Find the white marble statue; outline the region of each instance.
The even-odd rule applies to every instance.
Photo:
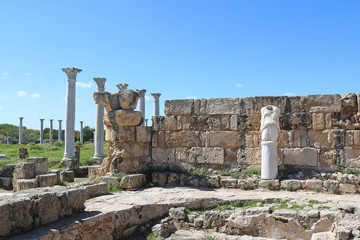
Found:
[[[279,124],[280,108],[270,105],[261,108],[261,126],[260,128],[262,140],[261,144],[262,144],[261,169],[261,179],[275,179],[277,175],[278,171],[277,160],[277,142],[280,130]]]

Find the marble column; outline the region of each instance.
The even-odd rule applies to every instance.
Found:
[[[148,126],[148,119],[145,119],[145,126]]]
[[[261,108],[261,126],[260,128],[262,141],[261,143],[262,147],[261,164],[261,179],[274,179],[277,177],[278,171],[277,143],[277,142],[280,131],[279,123],[280,109],[271,105]]]
[[[20,121],[19,130],[19,143],[17,144],[23,144],[23,129],[22,122],[24,117],[19,117]]]
[[[44,141],[43,136],[44,135],[43,128],[43,123],[44,119],[40,119],[40,143],[41,145]]]
[[[62,128],[61,123],[62,125],[62,120],[58,120],[59,124],[58,135],[58,141],[61,141],[61,134]]]
[[[144,89],[137,89],[137,90],[139,94],[140,99],[139,104],[139,111],[141,112],[143,119],[142,127],[143,126],[145,126],[145,96],[146,90]]]
[[[104,110],[104,106],[100,104],[96,104],[96,125],[93,142],[94,140],[94,155],[91,161],[97,163],[101,163],[104,157],[104,125],[103,120]],[[106,78],[94,78],[95,83],[96,81],[97,87],[97,91],[100,92],[104,92],[105,88],[105,86]]]
[[[80,121],[80,142],[83,143],[83,121]]]
[[[68,169],[75,169],[79,167],[78,161],[76,161],[75,152],[75,138],[74,134],[75,124],[75,115],[76,83],[76,75],[83,70],[72,67],[73,68],[61,68],[67,75],[67,83],[66,104],[65,127],[65,149],[64,154],[63,161]]]
[[[151,95],[153,96],[154,100],[154,107],[153,116],[159,116],[159,99],[161,94],[159,93],[152,93]]]
[[[53,142],[53,119],[50,119],[50,142]]]

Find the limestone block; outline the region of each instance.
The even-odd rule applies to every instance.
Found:
[[[325,128],[327,129],[331,129],[332,127],[332,118],[331,113],[326,113],[325,116]]]
[[[169,217],[176,220],[185,220],[187,216],[187,214],[185,210],[186,210],[185,207],[177,207],[175,208],[171,208],[169,211]]]
[[[358,108],[358,113],[360,113],[360,94],[357,94],[357,98]]]
[[[325,180],[324,182],[323,180],[323,185],[325,189],[329,190],[333,187],[337,187],[336,188],[339,186],[339,182],[335,180]]]
[[[309,166],[317,166],[317,150],[314,148],[304,147],[306,148],[292,148],[284,149],[284,164],[292,165]]]
[[[105,183],[101,183],[89,185],[82,187],[85,191],[85,199],[87,200],[95,197],[104,195],[108,194],[108,187],[107,183],[103,182]]]
[[[339,191],[342,193],[346,193],[353,194],[357,193],[357,189],[356,185],[350,184],[346,184],[340,183],[339,186]]]
[[[318,189],[321,190],[322,188],[323,182],[320,180],[309,179],[303,182],[305,183],[302,184],[302,188],[305,189],[310,190],[314,190]]]
[[[241,109],[241,102],[243,102],[243,100],[239,98],[213,98],[207,100],[206,113],[210,115],[225,114],[240,114],[244,112],[244,109]]]
[[[116,185],[120,185],[121,178],[117,177],[105,176],[103,177],[101,177],[101,181],[106,183],[109,187],[110,186],[114,187]]]
[[[147,143],[134,143],[134,156],[136,157],[145,156],[149,156],[150,154],[150,145]]]
[[[262,145],[260,144],[261,140],[260,133],[257,131],[250,131],[245,134],[245,144],[246,148],[250,148],[259,147]]]
[[[158,132],[152,132],[152,146],[154,147],[158,147],[162,148],[165,147],[165,133],[164,131],[160,131]]]
[[[235,149],[228,148],[224,149],[224,154],[225,154],[224,158],[224,162],[227,163],[233,163],[237,165],[237,155],[238,149]]]
[[[152,148],[152,156],[154,163],[159,164],[166,164],[175,163],[175,148]]]
[[[165,134],[165,141],[166,147],[190,147],[201,146],[200,136],[200,132],[198,131],[184,131],[176,132],[166,131]]]
[[[187,99],[183,100],[169,100],[165,101],[165,107],[164,111],[167,116],[173,115],[177,116],[178,115],[189,115],[193,113],[194,111],[194,100],[192,99]]]
[[[265,214],[269,214],[271,210],[270,207],[252,207],[254,208],[250,208],[246,209],[246,215],[255,215],[264,213]]]
[[[290,133],[289,131],[281,130],[280,131],[278,142],[278,147],[281,148],[287,148],[291,147],[290,142],[290,137],[289,133]],[[259,142],[257,146],[260,146],[260,141],[258,140]],[[249,146],[247,145],[246,145],[247,147]],[[260,139],[259,137],[258,139]],[[248,144],[247,142],[246,144]]]
[[[141,113],[136,111],[134,112],[123,110],[114,110],[116,111],[106,112],[104,115],[103,119],[104,123],[107,127],[115,125],[120,126],[137,126],[141,124],[143,120],[142,115]]]
[[[179,115],[178,117],[177,115],[177,130],[189,130],[190,128],[190,121],[189,123],[190,117],[188,116]]]
[[[74,182],[74,172],[72,171],[61,171],[60,174],[60,180],[66,182]]]
[[[55,174],[57,175],[57,180],[60,180],[60,173],[61,171],[57,169],[50,169],[49,168],[48,173]],[[87,176],[88,174],[88,168],[86,174]]]
[[[0,175],[4,177],[12,177],[15,170],[15,168],[16,164],[5,164],[3,165],[2,166],[2,170]]]
[[[105,176],[105,168],[100,166],[101,165],[92,165],[94,166],[89,166],[88,171],[88,176],[90,181],[91,179],[91,181],[96,179],[97,178],[101,178],[99,177]]]
[[[236,188],[237,186],[237,184],[238,180],[236,179],[222,179],[220,180],[220,184],[222,187],[229,188]]]
[[[121,172],[130,173],[136,173],[141,171],[141,164],[143,157],[130,157],[132,158],[119,159],[121,160],[117,163],[117,167],[116,169]]]
[[[153,173],[152,174],[152,182],[155,184],[159,184],[160,186],[164,186],[167,182],[168,177],[168,173],[164,172],[155,172]]]
[[[138,188],[142,187],[146,185],[146,178],[144,174],[131,174],[133,175],[128,175],[123,177],[120,183],[120,186],[125,189],[131,189]]]
[[[309,140],[308,132],[305,130],[292,130],[294,131],[290,131],[289,136],[290,142],[290,146],[293,147],[307,147],[308,145],[308,138]]]
[[[48,159],[45,157],[30,157],[32,158],[27,158],[27,162],[31,162],[35,164],[35,176],[45,174],[48,172]]]
[[[177,118],[176,118],[173,116],[165,116],[165,119],[164,130],[169,131],[176,131],[177,129]]]
[[[275,189],[279,189],[280,187],[280,183],[278,179],[273,179],[269,180],[261,180],[259,183],[259,187],[264,188]]]
[[[301,181],[299,180],[285,180],[281,181],[281,187],[282,189],[286,189],[290,187],[288,186],[292,186],[292,188],[294,188],[296,190],[301,189]]]
[[[35,178],[35,163],[31,162],[22,162],[24,163],[20,163],[16,164],[13,176],[14,176],[15,179],[28,179]]]
[[[276,209],[278,210],[274,210],[273,215],[280,216],[288,218],[292,218],[296,219],[297,217],[297,212],[296,210],[288,209]]]
[[[189,124],[190,130],[204,131],[213,130],[222,130],[229,129],[229,118],[227,115],[223,116],[219,115],[202,115],[198,116],[196,115],[192,115],[189,120]]]
[[[337,151],[335,150],[330,150],[322,149],[319,156],[320,158],[319,165],[321,166],[334,167],[336,163],[336,157]]]
[[[178,163],[185,163],[189,162],[189,152],[187,148],[176,148],[175,151],[175,161]]]
[[[350,147],[354,145],[354,136],[353,131],[349,130],[348,129],[345,133],[345,141],[344,145],[346,146],[350,146]]]
[[[202,115],[206,114],[206,111],[207,99],[195,99],[194,102],[194,114],[197,115]]]
[[[360,168],[360,149],[354,149],[350,147],[344,147],[344,154],[346,167],[359,168]]]
[[[325,129],[325,122],[324,113],[313,113],[312,116],[312,128],[316,130],[321,130]]]
[[[4,188],[5,189],[11,189],[12,187],[12,177],[0,177],[0,187]]]
[[[309,143],[310,147],[321,148],[325,147],[329,147],[330,145],[327,140],[328,135],[326,131],[318,130],[310,130],[308,131],[309,139]]]
[[[341,129],[332,129],[330,130],[325,130],[326,133],[328,133],[328,137],[327,138],[329,145],[333,148],[342,148],[344,147],[345,137],[345,130]]]
[[[34,179],[19,179],[16,181],[16,185],[14,187],[14,191],[20,191],[38,187],[38,182],[36,178],[32,178]]]
[[[168,184],[173,186],[181,184],[180,183],[180,174],[176,173],[170,173],[168,180]]]
[[[57,174],[50,173],[50,174],[37,175],[38,185],[40,187],[50,187],[54,186],[57,182]]]
[[[136,127],[122,126],[113,126],[112,135],[112,141],[118,140],[127,141],[134,141],[136,136],[135,131]]]
[[[194,163],[219,164],[223,164],[224,162],[224,149],[220,147],[209,148],[203,147],[194,147],[189,150],[189,163]]]
[[[75,175],[75,177],[79,177],[83,178],[84,177],[88,177],[88,167],[90,166],[81,166],[78,168],[73,170]],[[59,178],[60,176],[60,170],[59,173],[57,173]],[[52,172],[52,173],[56,173],[57,172]],[[49,171],[48,173],[50,173]]]
[[[326,95],[308,95],[305,97],[304,106],[305,108],[310,110],[310,112],[340,112],[341,110],[341,96],[338,94],[328,94]]]
[[[209,136],[210,140],[210,146],[213,147],[236,148],[238,148],[245,145],[245,139],[242,132],[228,131],[211,131]]]
[[[164,130],[165,124],[165,116],[153,116],[152,119],[153,127],[152,125],[152,130],[155,131],[159,131]]]
[[[292,113],[290,118],[291,120],[292,129],[305,128],[307,129],[311,127],[310,113],[307,112],[303,110],[301,110],[301,111],[293,113]]]
[[[238,115],[231,115],[230,120],[230,129],[236,131],[238,130]]]
[[[253,148],[239,149],[237,153],[238,163],[240,165],[260,165],[261,163],[261,148],[259,147],[255,147],[257,148]]]

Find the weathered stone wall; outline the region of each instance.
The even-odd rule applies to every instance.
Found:
[[[329,95],[314,95],[290,97],[285,96],[279,97],[218,98],[210,99],[182,100],[165,101],[165,116],[153,116],[152,141],[152,160],[153,166],[162,165],[179,164],[185,167],[196,166],[203,166],[217,168],[234,168],[240,166],[259,166],[261,159],[261,135],[259,131],[261,120],[261,108],[267,105],[273,105],[279,107],[281,111],[280,122],[280,135],[278,143],[278,165],[285,164],[330,169],[336,166],[345,167],[360,167],[360,103],[360,94],[346,94],[342,96],[337,94]]]

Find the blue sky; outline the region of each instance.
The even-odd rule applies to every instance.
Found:
[[[107,77],[105,89],[111,92],[117,91],[115,84],[128,83],[131,89],[147,88],[146,115],[150,119],[153,111],[151,92],[161,92],[160,110],[163,114],[164,100],[172,99],[295,95],[299,95],[355,92],[360,94],[360,1],[312,1],[308,0],[266,1],[216,0],[142,1],[31,1],[1,0],[0,8],[0,123],[19,124],[18,116],[24,116],[24,126],[39,129],[41,118],[45,118],[45,127],[49,127],[49,118],[55,119],[55,129],[58,119],[65,119],[66,75],[60,69],[64,67],[76,67],[84,70],[77,76],[76,129],[79,129],[79,120],[84,121],[84,125],[95,126],[95,106],[92,96],[96,88],[93,77]]]

